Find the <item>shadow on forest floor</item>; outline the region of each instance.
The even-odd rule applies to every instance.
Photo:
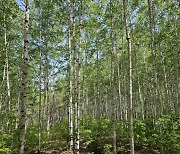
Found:
[[[43,144],[41,151],[36,150],[38,149],[31,150],[26,154],[73,154],[73,151],[67,150],[68,145],[66,141],[62,140],[52,140],[54,141],[49,141]],[[80,150],[80,154],[111,154],[111,152],[106,153],[99,149],[98,150],[97,144],[94,144],[94,146],[88,146],[81,142]],[[151,152],[143,152],[143,147],[135,147],[135,154],[159,154],[161,153],[157,150],[152,149]],[[128,144],[123,151],[120,151],[116,154],[130,154],[130,148]]]

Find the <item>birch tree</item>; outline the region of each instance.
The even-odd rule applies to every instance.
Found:
[[[114,154],[118,153],[116,151],[116,107],[115,103],[114,90],[115,85],[114,84],[114,48],[115,50],[114,40],[115,36],[114,35],[113,16],[113,0],[110,0],[110,7],[111,23],[111,85],[110,83],[111,87],[111,91],[112,107],[112,121],[113,137],[113,152]]]
[[[131,149],[130,153],[133,154],[134,154],[134,140],[133,123],[133,101],[132,84],[132,59],[131,55],[132,57],[131,48],[131,43],[130,34],[129,27],[127,19],[127,5],[126,0],[123,0],[124,17],[124,21],[126,32],[126,39],[128,43],[128,51],[129,67],[129,119],[130,135],[130,151]]]
[[[70,150],[73,150],[73,144],[74,146],[73,137],[73,99],[72,94],[73,90],[72,83],[73,69],[73,65],[72,67],[73,63],[72,50],[71,41],[72,43],[72,37],[71,39],[72,32],[71,27],[72,29],[71,16],[71,1],[69,0],[67,0],[67,4],[68,16],[68,48],[69,54],[68,52],[69,56],[69,65],[68,63],[69,67],[68,69],[69,71],[69,105],[68,110],[69,128],[70,144]]]
[[[27,93],[27,88],[28,82],[27,84],[28,68],[28,57],[29,59],[28,52],[28,48],[29,40],[28,42],[29,30],[29,9],[30,11],[29,4],[29,0],[26,0],[25,3],[25,11],[24,28],[24,49],[23,58],[22,71],[21,89],[20,100],[20,113],[19,130],[20,131],[19,142],[20,154],[24,154],[25,140],[25,134],[26,116],[26,111]]]

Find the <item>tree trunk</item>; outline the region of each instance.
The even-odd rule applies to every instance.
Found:
[[[112,122],[113,138],[113,153],[115,154],[117,153],[116,146],[116,107],[115,103],[114,90],[115,85],[114,82],[114,52],[115,48],[114,41],[115,37],[114,34],[113,13],[113,0],[110,0],[110,7],[111,23],[111,85],[110,83],[111,87],[111,91],[112,107]]]
[[[82,27],[82,0],[80,2],[80,18],[79,21],[80,19],[79,23],[80,21],[79,29],[79,49],[77,57],[78,57],[77,62],[77,87],[76,86],[77,90],[77,104],[75,110],[76,110],[75,123],[75,127],[76,133],[75,131],[76,136],[75,145],[75,154],[79,154],[79,145],[80,135],[79,131],[80,127],[79,129],[80,125],[79,127],[80,115],[80,108],[79,110],[80,104],[80,96],[81,98],[80,91],[80,76],[81,60],[81,43]]]
[[[154,112],[155,118],[154,116],[155,120],[154,118],[155,121],[157,117],[157,111],[155,111],[157,109],[155,109],[156,107],[159,103],[158,99],[159,101],[158,94],[159,94],[158,87],[159,87],[158,82],[157,72],[156,65],[156,52],[154,40],[153,26],[153,22],[154,18],[153,19],[152,13],[151,0],[148,0],[148,4],[149,18],[149,24],[150,38],[150,42],[151,54],[153,59],[152,63],[153,75],[154,75],[152,79],[153,79],[153,88],[155,92],[154,99],[154,111],[155,113]]]
[[[142,93],[140,82],[139,76],[138,75],[139,69],[137,64],[137,60],[136,49],[135,50],[135,60],[136,74],[137,78],[138,92],[138,99],[140,104],[138,105],[140,114],[142,119],[144,120],[144,102],[143,98]],[[145,79],[140,79],[143,80]]]
[[[0,120],[1,130],[4,130],[4,123],[3,125],[4,121],[4,112],[3,108],[4,104],[3,102],[4,102],[3,96],[4,96],[2,92],[0,94],[0,117],[2,118],[1,122]],[[3,91],[4,89],[5,78],[6,72],[6,61],[3,68],[3,75],[1,85]]]
[[[72,26],[71,19],[71,4],[70,0],[67,0],[68,14],[68,42],[69,58],[69,103],[68,112],[69,122],[68,120],[69,124],[69,128],[70,144],[70,150],[73,150],[73,143],[74,145],[73,138],[73,102],[72,98],[73,98],[72,94],[73,88],[72,90],[73,86],[72,84],[73,68],[72,50],[71,41],[72,43],[71,30]]]
[[[19,146],[20,154],[24,154],[25,133],[26,117],[26,111],[27,93],[27,84],[28,66],[28,45],[29,25],[29,0],[26,0],[25,7],[25,20],[24,24],[25,28],[24,33],[24,53],[23,57],[22,72],[21,90],[20,99],[20,116],[19,127],[20,131]]]
[[[39,124],[38,129],[38,149],[40,153],[41,149],[41,142],[42,134],[41,136],[42,132],[41,134],[42,130],[42,123],[41,119],[42,120],[41,118],[42,114],[41,116],[42,112],[42,108],[41,110],[42,104],[42,97],[41,93],[42,87],[41,88],[42,80],[41,82],[42,78],[41,75],[42,71],[41,60],[41,31],[40,34],[40,38],[39,53],[40,51],[39,56],[40,61],[39,68],[39,104],[38,109],[39,107],[38,111],[39,109],[38,114],[39,114],[38,117]]]
[[[6,58],[5,59],[5,64],[6,68],[5,66],[6,70],[5,69],[6,73],[6,77],[7,93],[7,98],[8,110],[7,114],[8,112],[8,119],[7,126],[9,130],[11,126],[10,127],[11,119],[11,101],[10,92],[10,88],[9,73],[9,65],[8,52],[7,45],[8,47],[7,38],[6,21],[6,17],[4,14],[4,38],[5,54]]]
[[[48,108],[50,108],[49,93],[49,66],[48,53],[48,49],[49,51],[48,46],[48,42],[46,45],[45,61],[45,92],[46,98],[45,102],[46,112],[47,120],[46,129],[48,134],[49,134],[50,124],[50,118],[49,120],[50,116],[49,113],[50,109]]]
[[[131,45],[130,32],[128,26],[127,15],[126,13],[127,9],[126,0],[123,0],[124,17],[124,21],[126,30],[126,37],[128,44],[128,50],[129,66],[129,111],[130,127],[130,148],[131,152],[129,153],[134,154],[134,139],[133,124],[133,100],[132,85],[132,60],[131,55],[132,57],[131,50]]]

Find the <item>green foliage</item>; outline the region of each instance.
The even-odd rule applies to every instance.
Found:
[[[159,119],[158,120],[156,125],[157,126],[153,125],[153,120],[149,119],[143,120],[135,120],[134,123],[135,148],[143,153],[152,153],[153,150],[160,150],[163,146],[164,154],[174,153],[178,152],[180,147],[179,140],[180,140],[179,123],[180,122],[178,118],[168,117],[164,117]],[[83,120],[85,121],[84,126],[81,127],[81,137],[83,144],[87,147],[89,151],[93,152],[97,152],[110,154],[112,151],[112,134],[111,121],[106,119],[96,120],[90,117],[87,118]],[[128,123],[124,121],[125,122],[120,122],[118,121],[116,126],[117,134],[117,151],[122,152],[126,150],[129,140],[129,134]]]
[[[5,131],[1,132],[0,137],[0,153],[5,154],[14,154],[18,153],[18,146],[19,148],[18,141],[18,134],[19,134],[17,130],[15,128],[14,130],[13,128],[12,133],[6,132]]]
[[[11,154],[13,152],[8,148],[2,148],[1,150],[0,148],[0,153],[3,154]]]
[[[1,138],[0,143],[0,153],[5,154],[10,154],[12,152],[10,148],[11,142],[11,135],[6,133],[3,133],[0,137]]]
[[[178,152],[180,149],[180,119],[175,117],[168,116],[164,116],[164,117],[158,119],[156,126],[153,126],[153,121],[149,119],[142,121],[144,120],[135,120],[134,123],[135,144],[135,145],[139,146],[144,147],[144,150],[149,151],[150,151],[153,149],[160,149],[164,151],[162,152],[166,154],[173,153],[178,153]]]
[[[147,141],[146,134],[146,123],[143,122],[145,121],[139,120],[135,120],[134,123],[134,129],[135,135],[135,139],[138,139],[135,141],[140,141],[138,142],[143,143]]]
[[[97,152],[103,151],[105,144],[109,143],[112,135],[112,132],[108,130],[111,130],[111,121],[107,119],[96,120],[91,117],[86,117],[88,118],[84,119],[85,123],[84,126],[81,127],[81,138],[84,145],[88,147],[88,149],[92,152],[94,152],[94,149]],[[107,146],[106,149],[107,151]]]
[[[38,145],[38,128],[33,127],[29,127],[27,130],[26,135],[26,140],[25,138],[26,145],[25,143],[26,147],[24,147],[28,150],[36,148]]]
[[[158,149],[157,143],[158,141],[158,137],[157,132],[153,127],[153,121],[151,119],[147,119],[145,120],[134,120],[134,132],[135,142],[135,146],[139,147],[141,148],[143,152],[147,152],[150,153],[150,152],[154,147],[154,149]]]
[[[165,153],[178,153],[180,150],[180,118],[174,117],[166,116],[164,117],[159,119],[157,123],[159,127],[159,146],[162,146]]]
[[[62,139],[66,141],[70,140],[69,139],[68,128],[68,122],[67,118],[64,118],[60,123],[55,126],[54,127],[51,132],[51,134],[50,132],[51,138],[58,139]]]
[[[108,144],[105,144],[103,148],[103,153],[106,154],[113,154],[112,150],[111,152],[112,145]]]
[[[152,153],[152,150],[163,150],[163,154],[179,153],[180,147],[180,119],[176,117],[169,116],[165,116],[158,119],[155,126],[151,119],[141,120],[134,120],[135,149],[139,150],[142,153]],[[81,127],[80,132],[82,147],[84,147],[87,151],[91,152],[107,154],[112,154],[112,129],[111,124],[112,124],[111,120],[107,119],[100,119],[98,120],[91,117],[87,117],[83,120],[85,124]],[[43,133],[42,147],[47,148],[52,148],[55,146],[59,147],[59,144],[62,149],[67,149],[68,147],[67,141],[69,140],[68,129],[68,121],[65,117],[61,122],[53,127],[52,128],[49,135],[46,131],[41,132]],[[13,130],[12,134],[5,132],[0,135],[1,140],[0,141],[0,153],[7,154],[14,154],[18,153],[18,134],[19,134],[17,130]],[[129,141],[129,130],[127,121],[119,121],[116,123],[117,141],[117,152],[124,152],[127,150]],[[26,134],[26,145],[25,149],[28,151],[38,148],[38,129],[34,127],[28,127]]]

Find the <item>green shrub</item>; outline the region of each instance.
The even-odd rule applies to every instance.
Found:
[[[11,149],[7,148],[0,148],[0,154],[11,154],[12,153]]]
[[[18,130],[12,129],[12,132],[11,133],[7,132],[4,132],[6,131],[0,133],[0,153],[5,154],[14,154],[18,153]]]
[[[171,153],[179,153],[180,149],[180,119],[175,117],[165,116],[161,118],[160,117],[157,123],[159,128],[159,146],[161,146],[163,150],[163,152],[168,154]]]
[[[54,139],[63,139],[67,141],[69,140],[68,127],[68,119],[66,118],[64,119],[59,123],[55,126],[53,127],[50,133],[51,137]]]
[[[112,145],[110,144],[105,144],[103,148],[103,153],[106,154],[113,154],[112,150],[111,152]]]
[[[38,128],[33,127],[29,127],[26,132],[25,141],[25,149],[28,150],[36,148],[38,145],[38,132],[39,134]]]

